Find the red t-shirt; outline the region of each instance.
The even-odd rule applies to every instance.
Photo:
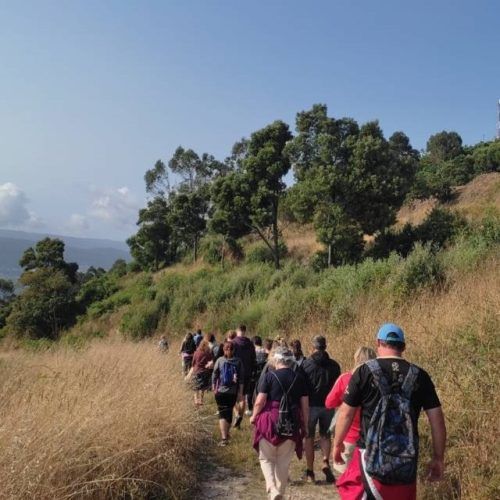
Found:
[[[325,403],[326,408],[330,409],[337,408],[342,404],[344,393],[352,376],[352,372],[347,372],[340,375],[327,397]],[[354,444],[358,441],[360,434],[360,408],[357,408],[351,425],[345,438],[344,441]]]

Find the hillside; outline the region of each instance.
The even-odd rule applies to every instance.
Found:
[[[234,473],[251,474],[260,485],[256,454],[251,447],[248,428],[220,455],[208,435],[217,429],[213,411],[196,417],[189,408],[190,395],[183,386],[177,354],[178,340],[187,328],[199,327],[214,331],[220,341],[225,330],[242,321],[262,337],[300,338],[307,351],[311,336],[320,332],[327,336],[330,352],[345,370],[350,367],[353,353],[359,345],[373,345],[377,325],[390,319],[404,326],[408,337],[407,357],[430,371],[445,409],[448,429],[447,475],[445,482],[431,486],[424,481],[426,464],[429,458],[429,429],[422,417],[422,456],[419,486],[420,498],[437,500],[463,498],[479,499],[499,497],[498,448],[491,436],[499,433],[497,415],[500,405],[497,389],[500,321],[498,315],[500,272],[498,242],[491,241],[489,228],[435,256],[419,248],[405,260],[394,258],[315,273],[304,267],[290,264],[279,272],[266,264],[245,265],[225,271],[204,265],[183,269],[180,265],[154,276],[142,274],[124,276],[119,291],[90,309],[86,318],[60,340],[60,348],[44,353],[5,352],[0,362],[2,372],[0,416],[5,424],[0,430],[0,480],[16,498],[49,497],[43,493],[50,490],[51,497],[118,498],[128,495],[144,498],[196,498],[195,482],[178,481],[175,475],[191,470],[195,459],[198,474],[202,474],[201,456],[190,453],[195,442],[204,448],[210,461],[220,460]],[[136,338],[162,332],[169,333],[172,347],[165,361],[159,358],[154,344],[121,342],[120,337]],[[83,348],[87,339],[108,333],[108,340],[93,341],[83,352],[68,350],[62,346]],[[171,432],[183,436],[182,441],[168,441]],[[295,464],[292,470],[298,475],[302,467]],[[8,431],[9,426],[18,429],[14,434]],[[40,348],[44,343],[25,345]]]
[[[479,175],[466,185],[454,188],[454,200],[448,203],[441,203],[435,199],[419,200],[406,204],[398,211],[395,227],[399,228],[408,223],[415,225],[421,224],[434,207],[442,207],[461,214],[470,220],[478,220],[489,210],[496,210],[500,212],[500,173],[494,172],[486,174]],[[283,237],[292,258],[305,262],[316,252],[322,249],[322,245],[317,242],[315,233],[312,225],[286,224],[283,231]],[[368,242],[373,238],[367,237]]]
[[[61,239],[65,242],[65,257],[68,262],[78,262],[80,270],[84,271],[91,266],[107,269],[118,259],[131,260],[127,245],[123,242],[103,239],[79,238],[26,232],[0,229],[0,277],[12,279],[17,279],[22,271],[18,263],[24,251],[38,241],[48,236]]]
[[[91,304],[75,326],[57,341],[5,339],[0,357],[0,419],[7,424],[0,428],[0,484],[8,485],[8,498],[69,498],[203,498],[198,490],[210,461],[227,473],[252,483],[234,482],[241,499],[259,497],[263,489],[247,423],[222,454],[213,444],[217,426],[212,405],[200,414],[192,412],[191,395],[183,384],[178,357],[179,342],[186,331],[196,328],[214,332],[220,341],[227,330],[242,322],[264,338],[300,338],[307,353],[312,336],[321,332],[328,338],[329,352],[347,371],[351,366],[353,353],[359,345],[373,346],[376,328],[385,321],[401,323],[409,339],[405,357],[425,368],[433,378],[446,415],[448,434],[447,469],[445,480],[435,486],[425,481],[430,437],[425,417],[421,419],[421,458],[419,476],[419,498],[436,500],[499,498],[500,482],[496,465],[500,458],[493,436],[500,433],[498,418],[500,403],[497,387],[499,378],[500,220],[490,209],[498,206],[498,174],[488,175],[458,189],[456,199],[448,207],[466,214],[471,220],[470,226],[439,250],[418,244],[406,258],[395,255],[315,272],[304,263],[319,247],[310,228],[289,226],[283,231],[290,251],[279,271],[267,262],[228,262],[223,266],[206,262],[180,263],[155,273],[137,272],[100,278],[110,293]],[[172,346],[165,359],[156,352],[156,337],[167,333]],[[398,220],[422,217],[422,207],[403,207]],[[299,479],[304,464],[294,461],[291,471],[293,481]],[[305,498],[314,498],[314,486],[297,488]],[[171,440],[171,435],[182,435],[182,440]],[[247,249],[257,243],[246,240]],[[248,488],[254,488],[256,497],[250,495]],[[204,451],[193,455],[193,447]]]
[[[481,174],[465,185],[454,188],[454,199],[448,203],[441,204],[435,199],[416,201],[402,207],[398,213],[397,221],[397,225],[401,226],[406,223],[417,224],[421,223],[432,209],[437,206],[441,206],[461,213],[470,219],[476,219],[480,217],[489,209],[493,208],[500,211],[500,173],[496,172],[485,174]]]

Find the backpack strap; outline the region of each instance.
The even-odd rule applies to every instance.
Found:
[[[402,392],[404,396],[410,400],[412,391],[419,373],[419,368],[411,363],[408,372],[402,385]]]
[[[391,389],[389,384],[383,372],[377,359],[372,359],[364,363],[370,370],[373,376],[375,384],[380,391],[383,396],[391,394]]]
[[[274,371],[271,371],[272,375],[275,377],[278,382],[280,386],[284,396],[288,397],[288,395],[297,378],[297,374],[295,374],[295,376],[293,380],[288,389],[286,392],[281,382]]]

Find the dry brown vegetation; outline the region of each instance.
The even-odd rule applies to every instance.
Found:
[[[486,211],[491,208],[500,210],[500,173],[496,172],[483,174],[476,177],[466,185],[455,188],[455,198],[450,203],[442,204],[443,207],[458,211],[470,219],[475,219],[483,217]],[[425,200],[416,200],[405,205],[399,210],[397,218],[397,226],[400,227],[407,223],[414,225],[422,223],[432,209],[440,204],[436,199],[427,199]]]
[[[435,383],[445,411],[448,431],[447,473],[445,482],[433,487],[423,480],[420,485],[420,497],[437,499],[452,498],[483,499],[500,497],[499,450],[494,436],[500,435],[498,415],[500,408],[498,385],[500,374],[498,359],[500,352],[500,322],[498,306],[500,302],[500,276],[498,260],[494,259],[485,264],[481,271],[465,277],[440,294],[425,292],[403,307],[390,307],[382,303],[360,303],[356,320],[348,331],[330,335],[331,350],[345,368],[350,366],[353,352],[358,345],[373,345],[373,336],[377,325],[388,320],[394,321],[404,326],[408,336],[407,358],[423,367],[430,373]],[[429,458],[430,445],[428,425],[424,416],[421,420],[422,444],[422,467]]]
[[[287,247],[289,254],[295,259],[301,261],[306,261],[315,253],[323,249],[323,245],[317,241],[315,231],[311,224],[288,224],[283,231],[283,239]]]
[[[178,360],[173,352],[166,357],[159,355],[153,344],[99,341],[84,351],[57,350],[53,352],[32,354],[18,351],[3,354],[0,360],[0,470],[1,498],[186,498],[191,493],[193,464],[199,465],[199,451],[208,448],[208,432],[201,430],[179,374]],[[356,314],[348,328],[327,330],[330,353],[348,370],[354,350],[360,345],[372,345],[376,326],[388,319],[404,325],[409,339],[407,357],[429,371],[436,385],[445,410],[449,435],[446,480],[435,487],[421,480],[418,497],[431,499],[460,498],[499,498],[498,448],[494,438],[500,434],[497,414],[500,410],[498,383],[500,272],[497,259],[493,257],[472,272],[450,279],[448,288],[437,292],[423,291],[403,305],[389,302],[381,296],[370,294],[359,299],[355,306]],[[248,434],[244,432],[225,453],[232,465],[246,469],[256,459]],[[327,318],[312,316],[306,324],[289,333],[302,339],[306,350],[310,336],[326,329]],[[422,477],[430,450],[428,426],[422,416]],[[206,420],[209,428],[215,429],[215,418]]]
[[[9,349],[5,338],[0,356],[0,499],[139,498],[161,498],[182,499],[192,497],[202,453],[210,449],[210,430],[216,430],[215,416],[210,415],[201,426],[199,417],[193,414],[190,394],[185,389],[174,348],[168,356],[161,356],[152,343],[119,342],[119,331],[125,308],[134,311],[136,297],[131,304],[96,317],[88,317],[50,351],[34,353]],[[285,281],[270,293],[254,275],[266,271],[264,267],[235,267],[223,273],[197,266],[178,265],[154,275],[153,282],[160,287],[169,276],[187,283],[167,289],[186,294],[179,306],[163,317],[158,330],[181,333],[183,321],[169,322],[176,315],[188,314],[193,326],[206,327],[212,314],[235,323],[267,316],[262,311],[276,308],[269,330],[252,332],[271,336],[277,333],[300,338],[307,352],[310,337],[322,331],[329,338],[329,351],[347,371],[351,366],[353,353],[359,345],[374,345],[374,333],[381,322],[393,321],[403,325],[408,337],[407,358],[426,369],[434,380],[445,411],[448,429],[447,471],[445,481],[435,486],[420,480],[419,499],[473,499],[500,498],[500,479],[498,446],[500,402],[498,387],[500,367],[500,267],[496,246],[487,251],[478,242],[478,248],[465,245],[453,253],[452,263],[446,265],[446,279],[441,287],[421,288],[403,297],[391,297],[387,289],[363,289],[346,302],[329,304],[335,311],[303,307],[300,302],[286,298],[306,297],[316,279],[304,268],[283,270],[283,278],[297,274],[293,286]],[[499,174],[487,174],[461,190],[454,207],[470,215],[483,212],[486,206],[498,206]],[[259,475],[247,425],[220,457],[224,463]],[[290,228],[284,237],[295,258],[299,261],[317,249],[312,228]],[[211,293],[219,284],[224,300],[197,312],[197,293]],[[430,454],[429,430],[424,415],[421,419],[421,478]],[[98,332],[106,335],[106,340],[96,340],[84,350],[64,349],[65,340],[80,338],[91,338]],[[137,286],[143,276],[126,275],[123,287],[136,287],[139,296],[150,286]],[[250,291],[237,302],[227,302],[239,287]],[[333,321],[330,313],[343,311],[347,313]],[[354,272],[341,275],[355,281]],[[225,286],[233,292],[223,296]],[[229,275],[234,281],[221,283]]]
[[[16,352],[3,354],[0,360],[0,498],[10,499],[129,498],[186,498],[193,489],[193,463],[199,463],[205,440],[209,439],[208,432],[200,428],[197,417],[193,415],[191,397],[187,398],[175,355],[162,356],[152,344],[112,343],[97,342],[84,352],[61,350],[35,354]]]
[[[424,414],[420,420],[421,446],[419,498],[436,500],[449,499],[487,499],[500,498],[500,473],[498,466],[500,458],[496,438],[500,433],[498,414],[500,410],[498,383],[500,379],[500,366],[498,362],[500,351],[500,320],[498,306],[500,302],[500,270],[497,259],[491,258],[474,272],[456,279],[449,288],[436,292],[424,291],[404,305],[392,304],[376,296],[365,297],[356,304],[357,315],[346,330],[325,330],[326,318],[312,317],[306,326],[290,332],[290,338],[300,337],[307,355],[311,337],[319,332],[326,332],[330,354],[339,361],[344,370],[351,369],[353,352],[361,345],[374,346],[374,336],[378,325],[389,320],[404,325],[408,339],[406,357],[428,371],[434,381],[445,412],[448,432],[446,461],[447,467],[445,480],[437,485],[425,481],[426,465],[430,460],[431,449],[429,427]],[[247,436],[245,440],[238,436],[234,446],[224,451],[223,461],[227,464],[240,464],[242,469],[248,470],[248,464],[256,461]]]

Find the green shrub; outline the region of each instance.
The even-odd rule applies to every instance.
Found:
[[[357,265],[348,265],[325,270],[321,275],[318,290],[320,303],[322,307],[330,308],[331,304],[336,304],[351,301],[353,298],[362,293],[377,293],[383,286],[399,264],[401,258],[393,253],[388,259],[382,260],[376,260],[368,259]]]
[[[273,253],[269,247],[263,243],[259,243],[251,248],[247,251],[245,260],[249,263],[270,263],[274,262],[274,257]],[[280,241],[278,248],[280,259],[286,256],[288,251],[286,246],[284,242]]]
[[[238,260],[242,258],[243,253],[241,245],[235,240],[231,238],[225,238],[220,235],[208,235],[202,239],[200,246],[201,254],[205,261],[213,265],[220,264],[225,258],[230,257],[236,260]]]
[[[377,259],[386,258],[393,252],[395,252],[405,258],[411,251],[417,239],[416,228],[409,223],[407,223],[399,230],[391,228],[387,228],[377,236],[375,241],[371,247],[366,249],[365,256]]]
[[[134,340],[140,340],[150,336],[156,331],[161,314],[156,303],[144,302],[136,306],[129,309],[124,315],[122,319],[120,329],[125,336]]]
[[[482,220],[479,227],[477,231],[479,237],[482,238],[487,245],[491,245],[500,243],[500,215],[498,211],[490,211]]]
[[[46,351],[54,347],[56,344],[55,342],[47,338],[32,339],[28,338],[24,338],[21,342],[21,347],[29,351],[36,352]]]
[[[400,265],[391,288],[397,297],[407,297],[412,293],[424,287],[432,287],[442,285],[445,280],[445,276],[444,267],[439,256],[431,250],[430,246],[424,246],[417,244],[411,254]]]
[[[429,243],[436,248],[442,248],[458,234],[466,228],[467,223],[463,217],[458,214],[442,208],[434,208],[427,217],[422,224],[417,227],[415,231],[415,239],[423,243]]]
[[[133,260],[127,264],[127,273],[138,273],[142,271],[142,268],[140,263],[135,260]]]
[[[279,332],[286,334],[299,325],[304,324],[311,315],[317,304],[316,293],[315,287],[307,288],[297,288],[290,283],[286,283],[272,291],[267,301],[267,306],[265,309],[259,328],[267,334],[275,335]]]
[[[126,292],[121,292],[99,302],[92,303],[88,309],[87,314],[89,318],[94,319],[99,317],[107,313],[113,312],[123,306],[127,305],[131,303],[131,295]]]
[[[226,324],[224,324],[224,330],[233,329],[240,323],[246,324],[250,331],[256,331],[260,334],[266,334],[267,332],[262,331],[260,324],[263,316],[269,307],[268,301],[257,301],[253,302],[240,304],[239,308],[235,310]]]
[[[481,222],[477,225],[468,227],[456,240],[456,244],[443,254],[443,260],[448,268],[452,269],[456,272],[469,270],[474,268],[496,248],[500,242],[500,218],[497,212],[491,212],[485,216]]]
[[[323,270],[328,268],[328,253],[325,251],[317,251],[311,258],[309,262],[309,264],[314,271],[319,272]]]

